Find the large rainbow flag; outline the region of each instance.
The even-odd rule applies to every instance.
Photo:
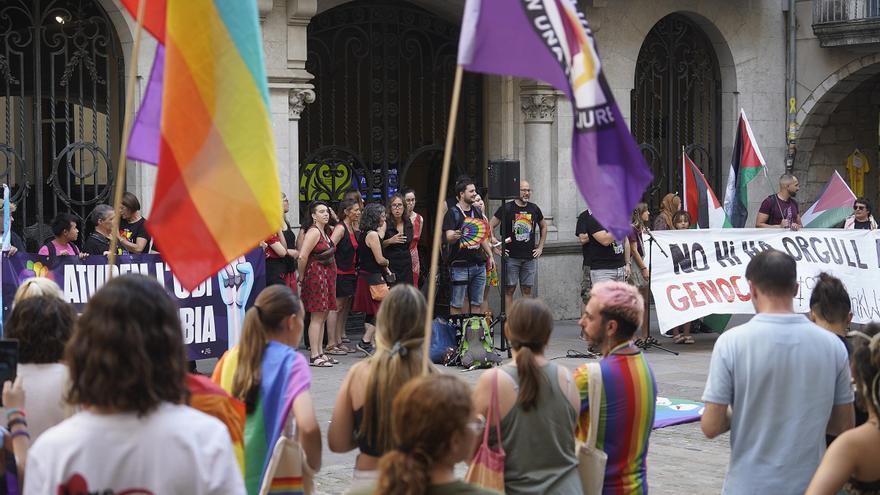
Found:
[[[268,94],[256,0],[149,0],[144,17],[145,29],[157,37],[160,46],[146,99],[133,129],[129,158],[144,159],[145,155],[158,156],[159,168],[153,206],[146,226],[180,283],[190,289],[279,229],[282,222],[279,181],[270,121]],[[137,11],[138,0],[122,0],[133,16]],[[159,131],[149,132],[150,123],[156,123],[158,117]]]
[[[190,406],[200,411],[215,417],[220,420],[226,425],[233,443],[233,449],[240,466],[243,470],[243,454],[244,450],[243,436],[245,420],[245,408],[243,403],[232,396],[204,375],[188,374],[186,378],[186,385],[190,392]]]
[[[244,479],[248,494],[255,495],[259,493],[261,483],[275,444],[282,433],[294,400],[298,395],[310,387],[311,375],[304,357],[288,346],[272,341],[265,348],[261,370],[261,390],[255,409],[247,415],[244,430]],[[239,361],[239,347],[235,346],[223,355],[213,373],[212,380],[231,394],[233,379]],[[303,493],[303,478],[281,478],[274,480],[268,492],[275,494],[290,494]]]

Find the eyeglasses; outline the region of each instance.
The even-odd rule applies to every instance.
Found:
[[[393,204],[392,203],[391,208],[403,208],[403,204]]]
[[[531,189],[520,189],[520,192],[531,192]]]
[[[853,208],[853,210],[858,211],[863,210],[867,210],[867,207],[863,205],[855,205]]]
[[[473,433],[478,434],[484,431],[486,422],[485,418],[480,414],[476,419],[472,420],[467,423],[467,426]]]

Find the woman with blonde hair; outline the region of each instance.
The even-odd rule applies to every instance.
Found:
[[[473,394],[476,411],[488,418],[493,389],[497,386],[498,412],[501,418],[501,443],[506,453],[504,480],[506,494],[546,493],[563,494],[582,494],[582,487],[577,468],[578,463],[575,451],[575,431],[578,409],[580,405],[579,394],[572,380],[570,371],[549,361],[544,355],[553,327],[553,316],[546,304],[539,299],[519,298],[511,305],[504,331],[512,349],[514,362],[485,372],[480,377]],[[498,441],[493,427],[489,435],[490,445]]]
[[[449,494],[472,495],[489,495],[497,493],[455,479],[455,465],[472,457],[476,441],[484,426],[484,421],[476,415],[470,395],[469,387],[461,380],[453,376],[442,374],[434,374],[413,379],[400,390],[391,407],[392,447],[380,460],[377,487],[351,491],[353,495],[375,494],[390,495],[432,495]]]
[[[354,476],[356,485],[375,480],[379,458],[392,447],[391,424],[391,403],[396,392],[411,379],[420,375],[422,371],[422,347],[424,343],[424,328],[427,315],[427,306],[423,295],[412,284],[401,284],[393,288],[382,302],[377,315],[375,340],[377,348],[371,357],[354,365],[347,374],[337,396],[327,437],[330,450],[341,454],[357,448],[360,452],[356,459]]]
[[[14,296],[13,305],[20,301],[31,297],[44,296],[50,296],[62,298],[62,292],[59,286],[53,280],[43,277],[31,277],[24,280],[19,286]]]
[[[246,418],[244,440],[244,479],[248,495],[258,494],[265,467],[282,430],[291,432],[295,423],[298,440],[305,451],[307,462],[316,472],[321,466],[321,437],[310,394],[311,375],[305,359],[296,349],[302,335],[304,312],[300,299],[285,285],[272,285],[262,291],[246,314],[240,343],[225,353],[216,366],[212,380],[233,396],[246,404]]]

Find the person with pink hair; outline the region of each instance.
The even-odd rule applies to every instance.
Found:
[[[647,493],[646,463],[649,439],[653,424],[657,390],[655,377],[645,357],[632,339],[642,322],[644,310],[644,300],[636,288],[623,282],[608,281],[598,283],[593,287],[579,323],[587,339],[597,347],[604,357],[599,363],[584,364],[573,373],[581,400],[576,436],[582,442],[587,440],[590,426],[590,414],[600,414],[595,433],[596,446],[608,455],[604,481],[604,493]],[[601,403],[591,404],[589,399],[589,380],[601,378]]]

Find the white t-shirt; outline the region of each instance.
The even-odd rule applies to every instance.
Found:
[[[134,413],[103,415],[83,411],[45,432],[28,452],[24,494],[71,493],[129,493],[143,495],[185,494],[192,495],[227,494],[246,494],[241,472],[233,453],[231,439],[225,426],[218,420],[186,406],[163,403],[153,412],[140,418]]]
[[[825,453],[825,432],[833,406],[854,402],[849,363],[845,346],[837,336],[811,323],[803,314],[762,314],[755,315],[748,323],[724,332],[715,342],[703,401],[732,406],[730,434],[731,453],[729,468],[723,487],[724,494],[803,494]]]
[[[48,363],[46,364],[19,364],[17,368],[17,375],[22,377],[22,383],[25,394],[25,409],[27,416],[28,428],[33,442],[47,429],[60,423],[73,414],[73,408],[66,403],[64,399],[69,381],[69,375],[67,366],[60,363]]]

